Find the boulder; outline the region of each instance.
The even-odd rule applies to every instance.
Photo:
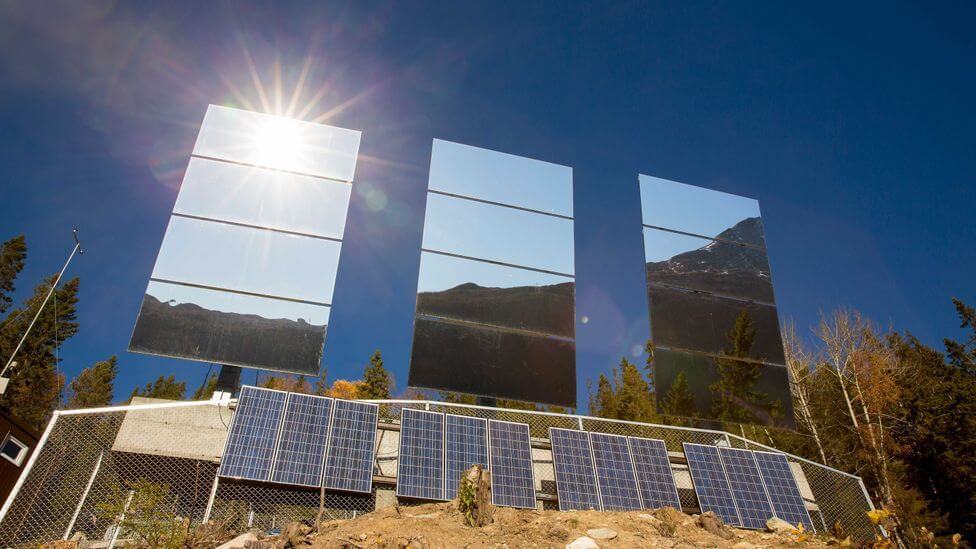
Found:
[[[730,529],[725,525],[720,517],[716,516],[714,512],[709,511],[702,514],[698,517],[698,523],[703,529],[712,534],[727,540],[733,538],[734,536]]]
[[[591,537],[583,536],[566,545],[566,549],[599,549],[598,545]]]
[[[247,532],[236,537],[225,543],[218,546],[217,549],[243,549],[249,541],[257,542],[259,537],[253,532]]]
[[[776,533],[781,533],[792,534],[797,532],[796,527],[784,520],[777,517],[772,517],[766,521],[766,526],[769,531]]]
[[[586,533],[588,537],[596,539],[605,540],[610,540],[616,538],[618,534],[615,530],[604,527],[600,527],[602,528],[589,529]]]

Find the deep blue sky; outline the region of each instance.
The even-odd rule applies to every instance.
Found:
[[[96,3],[0,4],[0,161],[3,165],[0,238],[26,233],[31,256],[20,281],[20,295],[61,264],[71,245],[70,228],[79,226],[87,251],[69,269],[83,280],[78,313],[82,331],[62,348],[63,366],[69,378],[95,361],[117,353],[121,363],[117,397],[160,374],[173,373],[196,386],[207,365],[129,354],[125,349],[195,135],[208,103],[264,108],[247,64],[250,57],[271,109],[275,109],[275,60],[280,62],[282,105],[287,108],[307,58],[310,62],[298,106],[317,98],[304,117],[365,131],[364,138],[381,136],[384,169],[365,171],[354,192],[324,359],[330,379],[358,377],[372,349],[381,348],[402,389],[406,378],[423,213],[426,158],[410,159],[417,135],[438,137],[575,167],[577,314],[591,320],[577,327],[580,404],[585,404],[585,383],[643,342],[647,334],[637,172],[758,198],[762,206],[779,312],[805,330],[820,313],[845,304],[932,344],[959,333],[949,297],[976,303],[972,274],[976,265],[976,153],[972,99],[976,94],[976,46],[971,29],[973,4],[824,3],[633,3],[609,7],[576,3],[429,3],[274,4],[174,2],[99,7]],[[403,166],[402,176],[390,176],[390,166]]]

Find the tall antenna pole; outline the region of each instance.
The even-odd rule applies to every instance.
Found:
[[[64,265],[53,284],[51,286],[45,298],[21,339],[9,358],[6,364],[0,373],[0,377],[3,377],[14,362],[14,358],[19,351],[35,324],[48,301],[57,287],[70,262],[76,253],[80,255],[84,253],[78,236],[78,231],[76,228],[72,230],[75,244]]]

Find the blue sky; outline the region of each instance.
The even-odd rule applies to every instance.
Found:
[[[205,365],[126,353],[126,345],[207,103],[293,111],[304,118],[364,130],[361,152],[377,155],[353,190],[325,352],[330,379],[357,377],[373,349],[381,348],[401,387],[406,379],[424,206],[427,158],[416,158],[421,141],[434,137],[574,167],[578,316],[589,320],[577,326],[579,385],[596,376],[642,343],[648,331],[637,172],[755,198],[761,204],[779,313],[805,327],[814,323],[820,310],[852,305],[883,324],[913,332],[932,345],[960,332],[949,301],[953,295],[976,304],[972,275],[976,262],[974,110],[976,45],[968,27],[974,8],[962,3],[916,4],[624,3],[613,6],[557,3],[316,3],[124,3],[123,5],[4,3],[0,9],[0,159],[5,167],[0,238],[25,233],[31,251],[19,293],[60,266],[71,245],[70,228],[79,226],[87,251],[69,269],[81,278],[80,333],[62,348],[63,366],[69,377],[100,358],[120,355],[119,397],[159,374],[174,374],[195,386],[207,371]]]

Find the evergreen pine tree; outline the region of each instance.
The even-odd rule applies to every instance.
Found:
[[[612,419],[617,418],[615,391],[610,381],[604,374],[600,374],[597,385],[596,394],[590,393],[589,402],[590,415]]]
[[[5,312],[12,303],[11,295],[15,289],[15,281],[18,275],[23,268],[27,253],[25,238],[21,235],[4,242],[0,247],[0,313]]]
[[[81,371],[76,378],[70,382],[70,396],[68,408],[90,408],[110,405],[113,397],[114,383],[118,370],[117,357],[113,355],[107,360],[97,362],[92,366]]]
[[[616,412],[616,418],[625,420],[651,422],[655,421],[656,417],[653,400],[653,396],[648,384],[636,366],[625,358],[622,358],[620,363],[614,373],[617,381],[615,394]]]
[[[14,359],[18,364],[6,373],[11,379],[5,395],[0,400],[0,404],[7,406],[13,414],[21,418],[37,429],[42,429],[60,400],[64,385],[64,378],[57,370],[58,362],[57,351],[63,342],[77,333],[76,312],[77,294],[80,284],[78,278],[66,282],[56,289]],[[10,356],[43,302],[56,277],[51,276],[35,288],[34,293],[21,308],[13,310],[0,325],[0,354],[5,360]]]
[[[698,411],[694,401],[694,398],[689,389],[686,375],[684,371],[679,371],[673,382],[665,394],[662,404],[662,413],[669,416],[692,418],[698,416]]]
[[[387,399],[391,398],[393,384],[391,375],[385,368],[380,350],[376,350],[371,357],[369,365],[365,367],[364,372],[362,394],[361,398],[366,399]]]
[[[207,400],[211,398],[215,390],[218,376],[216,375],[208,375],[201,384],[194,392],[191,400]]]
[[[734,326],[727,334],[731,346],[723,351],[723,358],[715,359],[720,379],[709,387],[713,393],[712,416],[723,421],[749,423],[757,421],[758,411],[766,405],[764,395],[755,391],[754,387],[761,373],[761,364],[737,360],[748,355],[756,335],[752,320],[747,310],[743,309],[737,317]]]
[[[135,388],[130,397],[140,396],[143,397],[173,400],[184,400],[186,389],[186,381],[181,381],[177,382],[174,375],[166,377],[160,375],[154,382],[146,384],[144,388]]]

